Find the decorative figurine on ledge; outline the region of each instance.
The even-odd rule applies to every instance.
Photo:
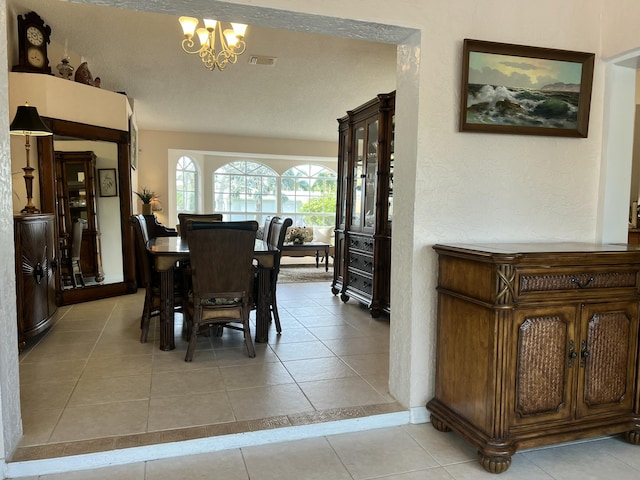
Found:
[[[87,62],[82,62],[76,71],[75,76],[75,82],[81,83],[93,86],[94,82],[93,77],[88,67]]]
[[[61,62],[56,67],[61,77],[65,79],[70,80],[74,70],[74,67],[69,64],[69,59],[66,57],[61,60]]]

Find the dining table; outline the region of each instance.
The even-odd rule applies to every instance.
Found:
[[[168,351],[175,349],[174,318],[174,280],[173,276],[174,268],[178,262],[189,260],[189,250],[187,242],[179,236],[173,237],[158,237],[150,239],[147,243],[147,249],[153,257],[155,269],[160,274],[160,350]],[[254,247],[254,258],[257,263],[257,272],[258,284],[256,304],[256,324],[255,343],[268,343],[268,333],[271,316],[269,304],[269,294],[271,286],[271,272],[274,268],[277,254],[279,250],[260,239],[256,239]]]

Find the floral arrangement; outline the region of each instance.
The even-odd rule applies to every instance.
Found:
[[[285,237],[285,242],[290,242],[294,244],[302,244],[307,241],[312,237],[311,232],[304,227],[300,227],[296,226],[297,227],[291,227],[289,228]]]
[[[145,187],[144,186],[141,192],[134,192],[140,199],[141,200],[143,204],[149,204],[151,203],[153,199],[158,198],[158,195],[154,192]]]

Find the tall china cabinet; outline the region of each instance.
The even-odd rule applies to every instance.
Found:
[[[63,251],[70,252],[71,246],[73,223],[79,220],[83,225],[83,229],[80,254],[80,265],[84,277],[93,277],[97,283],[103,282],[104,278],[102,267],[100,239],[96,210],[96,190],[95,173],[96,155],[90,151],[83,151],[67,152],[55,151],[57,203],[58,213],[58,230]]]
[[[336,216],[334,274],[332,289],[334,295],[340,294],[344,303],[352,297],[369,307],[372,317],[378,317],[384,312],[390,313],[390,276],[393,187],[395,91],[387,94],[381,94],[338,119],[339,145],[338,174],[339,179]]]

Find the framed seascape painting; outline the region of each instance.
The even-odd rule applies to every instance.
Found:
[[[463,50],[460,131],[575,137],[587,137],[595,54],[465,39]]]

